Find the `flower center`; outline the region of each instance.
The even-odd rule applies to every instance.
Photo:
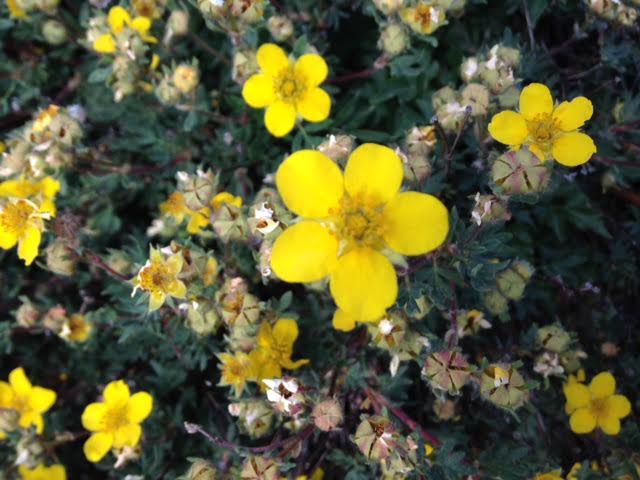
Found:
[[[287,103],[296,103],[307,90],[306,78],[300,74],[295,72],[293,68],[290,66],[280,72],[275,79],[274,83],[274,87],[276,95],[279,99]]]
[[[383,205],[371,198],[359,195],[354,197],[346,195],[343,198],[339,207],[331,212],[334,217],[334,226],[336,233],[340,239],[346,243],[346,249],[357,246],[368,247],[378,250],[382,249],[384,246],[383,236],[384,232],[383,211],[382,213]]]
[[[108,406],[104,414],[103,420],[104,424],[104,430],[108,432],[113,432],[126,425],[129,423],[127,419],[127,407],[126,403]]]
[[[19,201],[14,204],[7,204],[0,215],[0,229],[8,233],[18,236],[23,233],[26,229],[30,218],[35,209],[32,205],[25,201]]]
[[[142,289],[150,293],[166,293],[171,282],[175,280],[168,267],[162,264],[152,263],[152,264],[142,269],[139,274],[139,284]]]
[[[533,120],[528,121],[528,129],[533,140],[537,144],[544,150],[550,149],[553,141],[554,140],[559,129],[555,120],[553,119],[551,114],[546,113],[537,115]]]
[[[598,398],[596,399],[592,399],[591,404],[591,409],[594,415],[599,418],[607,416],[608,410],[606,398]]]
[[[28,407],[29,403],[29,399],[27,396],[23,396],[15,395],[13,401],[12,409],[22,414],[22,413],[26,413],[29,409]]]

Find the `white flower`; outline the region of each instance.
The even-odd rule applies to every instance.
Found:
[[[294,407],[301,405],[305,399],[299,391],[299,385],[295,379],[265,379],[261,381],[267,386],[266,396],[268,400],[273,403],[277,410],[283,413],[291,414],[295,410]]]
[[[263,202],[259,207],[254,209],[254,218],[258,220],[256,228],[261,234],[266,235],[272,232],[280,225],[279,221],[273,219],[274,213],[274,209],[270,208],[268,202]]]

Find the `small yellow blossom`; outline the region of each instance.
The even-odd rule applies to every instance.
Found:
[[[29,266],[37,256],[41,239],[41,235],[44,230],[44,220],[50,218],[50,213],[41,211],[33,202],[25,199],[20,199],[16,200],[12,200],[0,207],[0,248],[8,250],[18,245],[18,257],[24,261],[25,265]]]
[[[84,444],[84,452],[87,459],[92,462],[99,462],[107,453],[112,448],[119,450],[128,447],[133,448],[139,444],[142,432],[140,424],[149,416],[153,408],[153,398],[148,392],[138,392],[132,395],[129,388],[123,380],[117,380],[108,384],[103,391],[103,401],[89,404],[85,409],[81,418],[83,427],[93,433]]]
[[[311,283],[330,277],[330,291],[339,309],[334,321],[334,327],[341,330],[351,330],[357,321],[367,322],[379,320],[388,308],[395,303],[398,291],[397,277],[394,267],[385,254],[391,251],[404,255],[421,255],[436,249],[445,241],[449,230],[448,210],[435,196],[416,192],[399,192],[403,177],[402,162],[396,153],[388,147],[374,144],[363,144],[350,155],[343,175],[336,163],[318,151],[306,150],[295,152],[281,164],[276,175],[277,187],[286,206],[302,218],[299,222],[285,230],[277,239],[272,249],[271,264],[273,271],[280,279],[292,283]]]
[[[149,34],[152,24],[151,19],[143,16],[138,16],[132,19],[127,10],[120,6],[114,6],[109,10],[108,17],[108,22],[111,32],[102,35],[95,40],[93,44],[93,49],[99,53],[115,53],[117,48],[116,37],[120,34],[127,28],[135,32],[141,37],[144,42],[151,43],[156,43],[157,39]]]
[[[55,464],[47,467],[41,464],[34,467],[36,468],[31,469],[24,465],[20,465],[18,468],[18,473],[20,474],[21,480],[67,480],[66,471],[64,466],[59,464]]]
[[[27,14],[20,6],[16,0],[5,0],[11,17],[22,20],[27,18]]]
[[[243,391],[247,381],[252,380],[255,376],[253,364],[251,360],[247,354],[243,352],[236,352],[235,354],[223,353],[218,354],[218,357],[221,362],[221,378],[219,384],[221,386],[233,386],[236,397],[239,397]]]
[[[36,431],[39,435],[43,432],[44,426],[42,415],[52,407],[56,400],[56,393],[52,390],[47,389],[37,386],[33,386],[27,377],[22,367],[19,367],[10,372],[8,382],[0,381],[0,409],[15,410],[20,416],[17,424],[22,428],[28,428],[32,425],[36,427]]]
[[[617,435],[621,429],[620,420],[631,413],[631,405],[625,395],[615,395],[616,385],[615,378],[608,372],[601,372],[593,378],[588,386],[578,382],[566,383],[563,388],[567,402],[565,408],[566,412],[570,415],[570,427],[573,432],[579,434],[590,434],[598,426],[606,435]]]
[[[296,320],[283,318],[277,321],[273,327],[268,321],[264,321],[260,327],[257,338],[257,348],[250,353],[250,357],[255,369],[255,373],[258,380],[278,378],[282,378],[282,369],[295,370],[309,363],[307,359],[292,361],[293,346],[299,334],[298,326]]]
[[[138,274],[132,281],[135,286],[131,296],[135,295],[138,288],[149,293],[149,311],[154,311],[161,307],[165,302],[167,296],[182,299],[186,298],[186,287],[184,283],[177,278],[182,269],[183,263],[183,258],[181,253],[174,254],[165,260],[162,255],[157,249],[150,248],[150,258],[147,262],[140,270]]]
[[[228,192],[220,192],[212,198],[210,203],[214,210],[214,211],[218,211],[223,204],[231,205],[239,208],[243,206],[243,201],[241,197],[234,195]]]
[[[414,31],[420,34],[429,35],[437,29],[445,24],[445,13],[442,7],[432,5],[425,2],[420,2],[414,7],[404,8],[400,13],[401,19]]]
[[[166,201],[160,204],[160,212],[164,215],[172,217],[178,225],[184,221],[185,217],[189,218],[186,231],[190,234],[200,234],[203,228],[209,224],[209,220],[210,212],[208,208],[204,208],[197,211],[191,210],[185,203],[184,195],[180,192],[173,192]]]
[[[54,118],[58,115],[60,108],[59,106],[52,104],[45,109],[39,112],[35,120],[32,125],[31,130],[32,132],[39,133],[45,130],[51,123]]]
[[[91,323],[86,318],[84,315],[78,313],[71,315],[68,321],[63,326],[60,336],[72,342],[82,343],[87,340],[92,329]]]
[[[553,159],[566,166],[578,166],[588,161],[597,150],[592,138],[578,130],[593,116],[593,104],[586,98],[581,96],[555,105],[551,92],[544,84],[532,83],[522,90],[519,102],[519,112],[508,110],[495,115],[488,127],[489,132],[494,139],[516,150],[525,145],[542,161]]]
[[[51,177],[46,177],[38,181],[28,179],[23,176],[13,180],[7,180],[0,183],[0,197],[10,197],[20,199],[29,199],[40,206],[40,212],[52,214],[50,215],[55,217],[56,211],[54,200],[60,189],[60,182]]]
[[[328,68],[324,59],[318,54],[304,54],[295,62],[291,61],[280,47],[274,44],[268,43],[262,45],[257,52],[257,61],[260,67],[260,73],[253,75],[245,82],[242,92],[243,97],[250,107],[259,109],[266,108],[264,120],[267,130],[276,137],[283,137],[293,130],[298,115],[310,122],[322,122],[329,117],[331,102],[329,95],[318,86],[327,78]]]
[[[199,78],[199,74],[197,69],[190,65],[179,65],[175,70],[172,77],[173,82],[177,89],[183,94],[187,94],[194,90],[198,84]]]

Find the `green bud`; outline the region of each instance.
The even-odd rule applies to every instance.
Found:
[[[167,25],[170,30],[172,35],[177,37],[186,35],[189,30],[189,15],[187,11],[177,10],[173,10],[170,15],[167,22]]]
[[[547,350],[556,353],[561,353],[567,349],[571,342],[571,336],[563,329],[557,325],[550,325],[538,329],[537,338],[540,345]]]
[[[464,106],[470,106],[472,110],[472,116],[486,115],[489,104],[489,90],[484,85],[477,83],[471,83],[462,90],[462,97],[461,104]]]
[[[396,56],[403,52],[408,46],[410,38],[408,33],[402,25],[395,23],[391,23],[382,31],[378,43],[378,48],[380,49],[390,57]]]
[[[214,230],[222,242],[226,243],[232,240],[239,240],[246,239],[248,235],[248,227],[247,220],[240,207],[224,203],[218,210],[215,215],[212,225]]]
[[[514,261],[508,268],[498,274],[496,279],[498,289],[503,296],[510,300],[518,300],[522,297],[525,288],[534,270],[527,262],[521,261]]]
[[[267,27],[270,33],[274,39],[278,42],[284,42],[292,36],[294,32],[294,26],[292,21],[287,17],[280,15],[273,15],[268,19],[267,23]]]
[[[510,410],[515,410],[523,405],[528,399],[528,392],[523,378],[517,370],[511,364],[492,364],[483,371],[481,378],[481,383],[480,388],[482,396],[498,407]]]
[[[489,312],[495,315],[498,315],[507,311],[508,307],[508,301],[499,291],[494,289],[489,291],[484,294],[483,299],[485,305]]]
[[[214,304],[205,300],[201,302],[190,302],[187,311],[187,326],[199,336],[206,336],[216,332],[221,323],[220,318],[217,312]]]
[[[68,34],[66,28],[62,23],[58,21],[53,19],[49,19],[43,23],[42,28],[42,32],[43,36],[48,43],[54,46],[60,45],[66,42],[68,38]]]
[[[70,276],[75,273],[77,262],[77,258],[67,246],[65,242],[59,239],[57,239],[46,248],[46,262],[49,269],[54,273],[65,276]]]
[[[277,465],[273,460],[262,457],[251,457],[246,459],[243,464],[240,476],[241,480],[280,480],[280,474]]]

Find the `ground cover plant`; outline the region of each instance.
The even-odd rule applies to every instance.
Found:
[[[639,0],[5,0],[0,6],[0,480],[151,479],[439,479],[640,479],[639,381],[640,101]]]

